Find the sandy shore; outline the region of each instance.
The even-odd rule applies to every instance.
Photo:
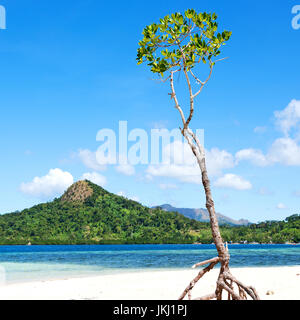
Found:
[[[54,299],[65,300],[73,299],[78,300],[86,299],[113,300],[176,300],[192,278],[197,275],[197,270],[177,270],[175,271],[153,271],[101,276],[84,278],[73,278],[61,280],[41,281],[28,283],[12,284],[0,287],[0,300],[28,300],[45,299],[50,300]],[[275,300],[279,299],[292,300],[300,300],[300,266],[293,267],[246,268],[236,268],[232,269],[233,275],[246,284],[254,286],[262,299]],[[218,268],[207,274],[196,286],[193,293],[193,297],[207,294],[214,291],[214,286],[218,273]],[[267,295],[268,290],[273,293]]]

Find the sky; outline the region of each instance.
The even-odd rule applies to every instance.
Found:
[[[205,198],[197,167],[188,153],[188,164],[101,164],[96,152],[103,144],[96,136],[105,129],[115,133],[119,145],[119,122],[127,121],[127,129],[132,141],[128,141],[128,150],[135,145],[134,133],[145,132],[151,144],[151,129],[177,129],[180,125],[180,118],[168,94],[170,89],[168,84],[156,81],[147,67],[136,65],[136,52],[143,28],[168,14],[193,8],[198,12],[217,12],[220,29],[232,30],[232,38],[224,48],[222,56],[228,59],[218,63],[208,84],[197,98],[194,118],[191,124],[193,129],[203,129],[208,168],[216,211],[235,219],[247,219],[253,222],[269,220],[281,220],[300,211],[300,58],[300,18],[297,14],[300,1],[280,0],[223,1],[219,0],[187,1],[142,1],[61,0],[42,1],[0,0],[6,12],[6,29],[0,29],[0,68],[1,72],[0,99],[0,145],[1,149],[0,168],[0,214],[30,207],[41,202],[50,201],[61,194],[73,182],[83,179],[88,179],[102,186],[109,191],[139,201],[147,207],[167,203],[177,207],[205,208]],[[184,107],[186,87],[183,78],[177,78],[175,84]],[[186,146],[172,140],[177,151]],[[164,153],[169,146],[161,144],[159,152]],[[205,75],[206,69],[200,69],[201,76]]]

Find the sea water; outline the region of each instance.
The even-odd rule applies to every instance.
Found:
[[[177,269],[189,269],[195,263],[215,257],[217,253],[214,245],[182,244],[184,245],[72,245],[40,246],[0,246],[0,268],[3,277],[4,272],[7,283],[69,278],[74,277],[90,276],[126,272]],[[228,245],[231,257],[230,267],[263,267],[300,265],[300,245],[264,245],[249,244],[245,245]]]

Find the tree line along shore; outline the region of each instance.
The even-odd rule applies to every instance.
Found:
[[[59,198],[47,203],[40,204],[22,211],[0,215],[0,245],[25,245],[29,244],[38,245],[85,244],[190,244],[194,243],[211,244],[213,240],[209,223],[201,222],[188,218],[176,212],[168,212],[159,208],[148,208],[135,201],[111,193],[89,181],[82,181],[72,186]],[[240,226],[220,225],[220,231],[225,242],[233,243],[300,243],[300,214],[295,214],[282,221],[268,221],[250,224],[246,226]]]

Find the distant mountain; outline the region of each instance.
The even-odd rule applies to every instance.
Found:
[[[162,204],[164,205],[156,206],[166,211],[171,212],[177,212],[191,219],[194,219],[201,222],[209,222],[209,214],[207,209],[200,208],[200,209],[181,208],[177,208],[172,206],[169,204]],[[227,225],[238,226],[246,226],[252,223],[245,219],[235,220],[218,213],[216,213],[218,220],[220,225],[229,224]]]

